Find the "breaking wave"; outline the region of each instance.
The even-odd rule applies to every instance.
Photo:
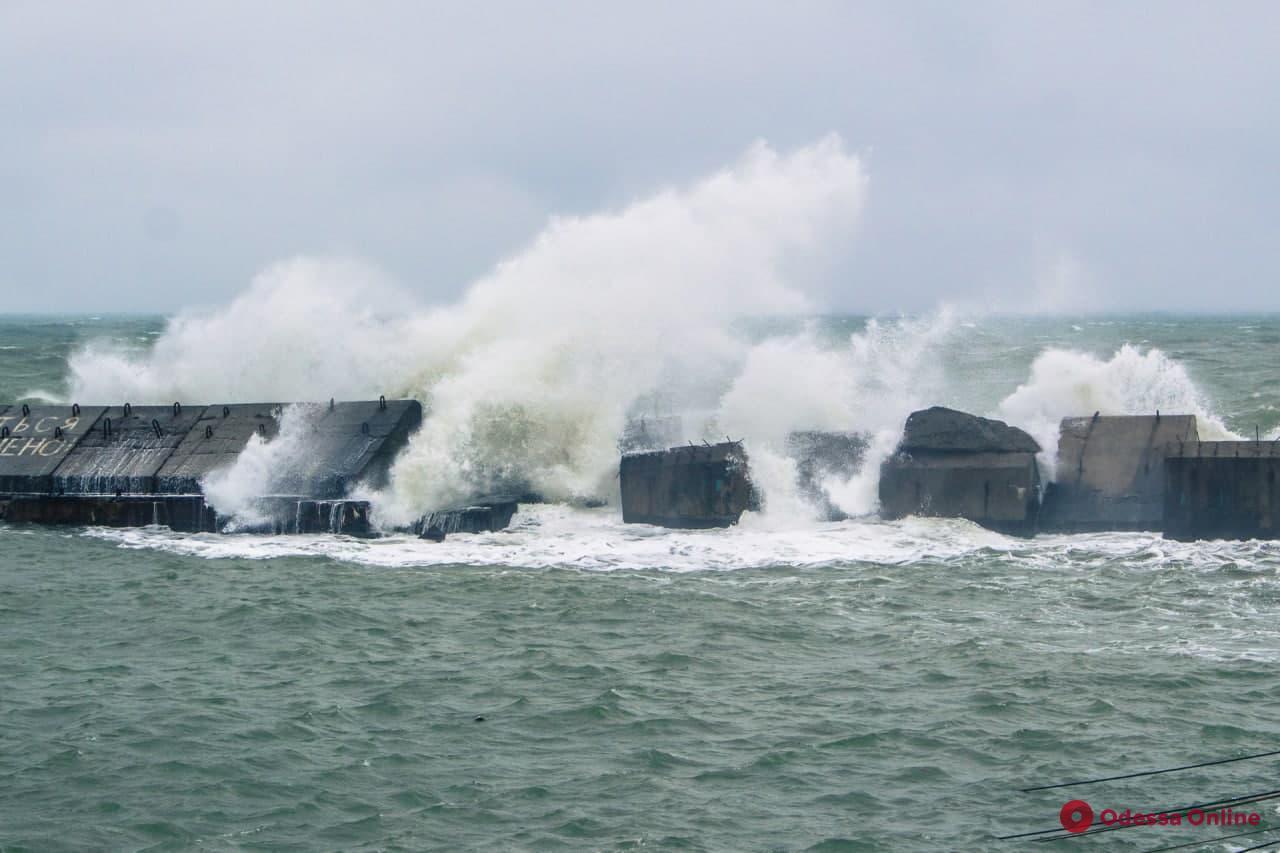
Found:
[[[630,410],[658,395],[671,410],[713,410],[752,346],[733,326],[739,318],[813,311],[803,283],[831,247],[845,244],[864,200],[866,180],[859,161],[834,136],[784,155],[759,142],[734,164],[686,187],[664,190],[617,211],[553,220],[530,245],[471,286],[454,305],[424,309],[370,268],[357,262],[298,259],[267,269],[244,294],[219,311],[176,317],[152,349],[141,354],[92,345],[70,359],[72,397],[81,401],[201,399],[275,401],[408,395],[422,400],[430,415],[393,470],[383,517],[400,519],[497,484],[519,483],[550,498],[613,497],[618,438]],[[701,438],[706,430],[750,427],[750,414],[685,424],[686,438]]]
[[[868,460],[857,474],[823,483],[833,505],[854,517],[875,512],[879,462],[890,453],[911,410],[943,401],[1002,418],[1033,433],[1052,461],[1061,417],[1093,413],[1195,413],[1204,438],[1229,436],[1183,367],[1158,350],[1123,346],[1109,358],[1051,347],[1031,360],[1027,380],[1001,401],[966,399],[966,379],[951,364],[981,321],[944,308],[922,318],[876,319],[843,334],[803,317],[822,309],[810,295],[830,254],[848,244],[866,195],[867,181],[859,160],[831,137],[786,154],[758,142],[733,164],[685,187],[665,189],[617,210],[552,220],[530,244],[470,286],[452,305],[425,306],[410,292],[359,260],[299,258],[272,266],[222,309],[177,315],[149,350],[124,350],[93,342],[69,358],[70,397],[81,402],[281,402],[413,396],[427,409],[424,424],[394,465],[388,489],[373,497],[379,520],[399,525],[433,508],[493,490],[535,491],[551,500],[616,500],[618,441],[629,418],[652,414],[677,424],[673,441],[745,439],[754,476],[764,495],[764,513],[747,520],[754,525],[812,524],[816,510],[795,492],[796,465],[785,449],[786,434],[795,429],[854,431],[869,436]],[[254,438],[238,464],[206,483],[213,504],[247,512],[250,498],[271,488],[272,471],[305,453],[305,442],[286,426],[271,443]],[[790,317],[780,332],[750,332],[751,321]]]
[[[1051,475],[1057,447],[1059,423],[1063,417],[1092,415],[1095,411],[1105,415],[1149,415],[1161,411],[1167,414],[1195,414],[1201,438],[1207,440],[1237,438],[1211,410],[1202,392],[1193,381],[1183,366],[1155,347],[1144,351],[1125,343],[1108,359],[1070,350],[1050,348],[1038,355],[1031,366],[1029,379],[999,404],[997,416],[1028,431],[1041,444],[1043,465]]]

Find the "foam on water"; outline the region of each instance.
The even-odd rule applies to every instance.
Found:
[[[779,523],[778,518],[748,513],[736,529],[693,531],[623,524],[618,513],[608,509],[586,510],[557,505],[522,506],[508,530],[484,534],[455,534],[439,544],[405,535],[370,540],[331,536],[179,535],[162,528],[124,529],[94,528],[88,535],[117,542],[123,547],[153,549],[197,557],[260,559],[288,556],[314,556],[379,567],[488,566],[515,568],[559,568],[603,571],[656,569],[678,572],[776,567],[807,567],[855,562],[905,563],[924,558],[955,558],[984,549],[1002,550],[1018,546],[1017,542],[963,521],[910,519],[901,522]]]
[[[560,568],[592,571],[657,570],[668,572],[724,571],[748,569],[799,569],[865,563],[908,568],[913,564],[931,561],[965,565],[973,559],[1007,561],[1013,566],[1059,572],[1067,568],[1125,566],[1136,572],[1175,567],[1220,568],[1224,560],[1250,560],[1276,552],[1273,545],[1255,542],[1183,543],[1163,540],[1157,533],[1117,533],[1039,537],[1029,540],[1004,536],[963,520],[911,518],[890,522],[864,518],[823,524],[800,518],[788,524],[762,514],[747,513],[738,527],[720,530],[671,530],[645,525],[624,525],[616,511],[608,509],[585,510],[559,505],[523,505],[508,530],[482,534],[455,534],[438,544],[403,535],[372,539],[325,535],[264,536],[260,535],[178,534],[163,528],[91,528],[85,535],[117,543],[123,548],[154,550],[207,559],[269,559],[281,557],[315,557],[380,568],[460,567],[526,569]]]

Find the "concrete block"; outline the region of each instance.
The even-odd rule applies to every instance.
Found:
[[[1023,452],[1009,453],[935,453],[921,451],[911,454],[896,454],[882,465],[879,491],[882,517],[893,519],[910,515],[965,518],[993,530],[1011,535],[1030,536],[1036,532],[1040,495],[1040,480],[1035,454]]]
[[[161,493],[178,494],[197,494],[202,492],[201,481],[212,471],[232,465],[255,433],[268,440],[276,436],[279,428],[278,417],[281,410],[280,404],[213,404],[203,411],[190,430],[169,456],[156,474],[156,490]]]
[[[668,450],[623,455],[620,466],[620,483],[623,520],[627,523],[644,523],[677,528],[705,528],[730,526],[738,521],[743,511],[758,507],[758,500],[749,479],[747,455],[739,442],[726,442],[718,444],[672,448]]]
[[[323,408],[316,414],[305,457],[291,470],[280,474],[280,492],[320,499],[336,499],[345,497],[349,487],[361,482],[376,487],[384,486],[392,461],[421,423],[422,407],[415,400],[335,402]]]
[[[1041,516],[1041,529],[1068,532],[1115,530],[1162,530],[1164,498],[1165,458],[1170,449],[1198,439],[1195,415],[1097,416],[1068,418],[1062,420],[1054,481],[1047,485]]]
[[[1280,495],[1277,491],[1277,478],[1280,474],[1280,447],[1273,441],[1189,442],[1170,451],[1164,461],[1164,534],[1166,538],[1181,540],[1217,539],[1280,539]]]
[[[90,429],[106,407],[53,406],[20,404],[4,407],[0,412],[0,494],[50,494],[53,490],[53,473]]]
[[[171,406],[125,406],[106,409],[56,469],[53,476],[54,490],[59,493],[78,494],[153,494],[156,490],[156,475],[206,409],[203,405],[184,408],[175,403]]]
[[[376,537],[378,533],[371,524],[371,509],[368,501],[350,500],[317,500],[299,496],[286,496],[277,495],[257,499],[252,502],[254,513],[262,520],[253,522],[222,516],[217,517],[217,529],[224,533],[280,535],[303,534],[339,534],[360,537]]]
[[[966,518],[990,529],[1013,535],[1030,536],[1036,532],[1040,498],[1040,478],[1035,455],[1040,446],[1026,433],[1005,423],[937,407],[912,414],[908,419],[903,440],[895,454],[882,464],[879,487],[882,517],[893,519],[911,515]]]
[[[489,532],[506,529],[518,508],[518,499],[514,496],[494,496],[476,499],[465,506],[435,511],[425,515],[413,525],[413,532],[423,538],[436,538],[432,531],[442,534]]]
[[[202,496],[162,496],[134,495],[117,497],[113,495],[69,495],[47,496],[20,495],[0,501],[0,517],[13,523],[23,522],[45,524],[122,527],[165,526],[179,532],[213,532],[216,528],[213,510],[205,505]]]

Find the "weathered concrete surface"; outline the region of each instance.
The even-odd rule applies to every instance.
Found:
[[[421,424],[422,410],[420,403],[412,400],[343,402],[324,407],[314,416],[313,430],[307,441],[305,457],[288,472],[281,472],[280,491],[320,499],[336,499],[344,497],[349,486],[362,482],[377,487],[383,485],[396,454],[407,444],[409,437]]]
[[[279,429],[278,416],[281,410],[280,404],[215,404],[207,407],[200,415],[184,438],[175,448],[156,474],[156,492],[173,494],[196,494],[202,491],[201,480],[213,471],[233,464],[255,433],[268,440],[276,436]]]
[[[490,532],[505,529],[510,523],[518,508],[518,499],[514,496],[491,496],[473,500],[464,506],[431,512],[419,519],[413,526],[413,532],[423,538],[436,538],[430,531],[437,531],[442,534]]]
[[[13,405],[0,408],[0,494],[49,494],[53,489],[53,473],[91,428],[98,417],[105,411],[104,407],[90,407]]]
[[[848,516],[836,507],[824,483],[831,478],[847,480],[857,474],[862,465],[869,442],[869,436],[847,432],[813,431],[797,431],[788,434],[786,441],[787,452],[796,461],[798,489],[801,495],[818,507],[823,518],[832,521],[844,520]]]
[[[1170,451],[1165,459],[1164,534],[1166,538],[1182,540],[1213,539],[1280,539],[1280,494],[1277,490],[1277,479],[1280,475],[1280,446],[1270,441],[1189,442]]]
[[[625,523],[645,523],[676,528],[705,528],[730,526],[738,521],[743,511],[756,508],[758,500],[749,479],[747,455],[739,442],[726,442],[714,445],[679,447],[667,450],[623,455],[620,466],[620,482],[623,519]]]
[[[318,500],[297,496],[269,496],[253,501],[254,514],[263,520],[249,521],[219,516],[217,522],[218,531],[226,533],[245,533],[277,535],[322,533],[369,537],[378,535],[371,522],[371,509],[368,501],[350,500]]]
[[[1061,422],[1054,482],[1047,485],[1040,519],[1041,529],[1066,532],[1113,530],[1161,530],[1163,522],[1165,482],[1165,458],[1170,449],[1199,440],[1195,415],[1153,415],[1149,416],[1103,416],[1067,418]]]
[[[153,494],[156,490],[156,475],[205,410],[203,405],[184,408],[176,404],[170,406],[138,406],[112,407],[105,410],[52,474],[55,492],[74,494]]]
[[[1029,536],[1036,532],[1040,495],[1040,478],[1035,456],[1040,447],[1027,433],[1004,423],[937,407],[910,415],[903,440],[895,454],[882,464],[879,488],[882,517],[893,519],[911,515],[966,518],[990,529],[1014,535]]]
[[[211,532],[217,529],[213,510],[205,505],[202,496],[158,496],[136,495],[117,497],[109,495],[80,495],[46,496],[20,495],[0,500],[0,518],[12,522],[123,527],[138,527],[152,525],[166,526],[178,532]]]
[[[269,440],[277,436],[282,409],[276,404],[193,406],[56,407],[3,404],[0,413],[0,518],[51,523],[123,525],[168,524],[178,530],[216,530],[231,520],[217,519],[200,494],[203,476],[235,461],[255,432]],[[308,406],[310,433],[294,457],[304,460],[281,477],[300,487],[295,497],[263,497],[263,505],[271,508],[269,528],[279,532],[334,532],[370,535],[368,503],[338,499],[357,481],[381,485],[395,456],[421,422],[422,408],[416,401],[377,401]]]
[[[953,409],[937,406],[912,413],[906,421],[903,438],[897,448],[901,451],[971,452],[1039,452],[1040,446],[1028,433],[1001,421],[980,417]]]

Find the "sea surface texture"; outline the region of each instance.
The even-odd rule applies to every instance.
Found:
[[[958,520],[881,521],[874,512],[874,479],[832,485],[852,521],[817,522],[771,468],[767,423],[747,439],[765,486],[765,508],[731,529],[701,532],[622,524],[615,502],[587,510],[569,500],[521,507],[510,530],[431,543],[408,537],[178,535],[164,529],[0,528],[0,850],[1008,850],[1041,847],[997,836],[1056,827],[1063,802],[1078,795],[1101,809],[1151,811],[1279,788],[1280,757],[1028,795],[1025,787],[1280,749],[1280,545],[1269,542],[1174,543],[1149,532],[1009,538]],[[880,320],[840,317],[751,322],[736,330],[756,347],[737,378],[698,387],[721,424],[783,405],[769,394],[751,403],[750,361],[810,360],[795,380],[851,401],[849,429],[898,427],[912,405],[946,404],[1011,421],[1049,443],[1060,416],[1153,411],[1200,414],[1202,434],[1275,438],[1280,421],[1280,319],[1269,317],[975,318]],[[128,387],[124,364],[142,364],[167,333],[163,317],[0,317],[0,401],[66,402],[97,387]],[[1188,827],[1127,829],[1044,848],[1146,850],[1240,831]],[[1264,828],[1202,849],[1231,851],[1280,837],[1279,799],[1254,804]],[[804,378],[827,369],[858,390]],[[150,376],[158,403],[178,393]]]

